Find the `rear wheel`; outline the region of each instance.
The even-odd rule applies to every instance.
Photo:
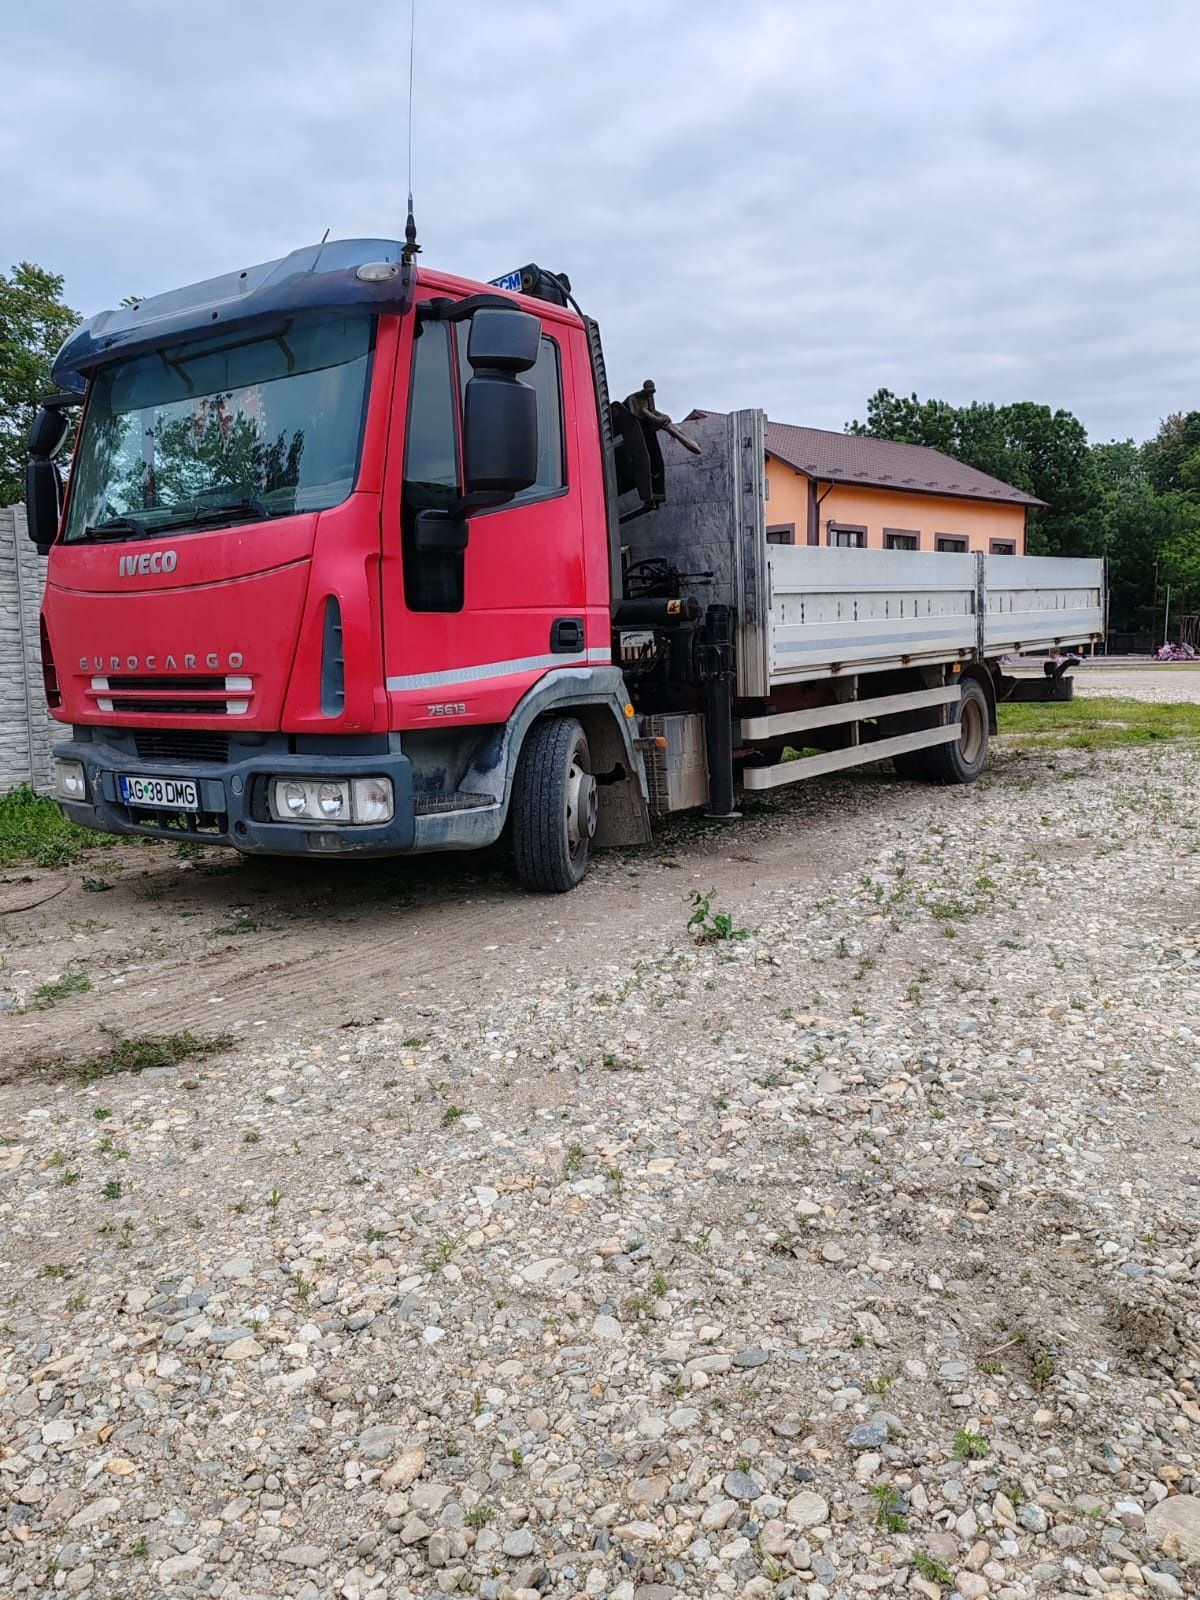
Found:
[[[894,767],[901,776],[945,785],[973,783],[980,775],[987,761],[990,742],[988,701],[982,685],[974,678],[964,678],[960,683],[961,697],[958,712],[959,738],[921,750],[903,753],[893,758]]]
[[[586,733],[574,717],[555,717],[536,724],[526,739],[518,761],[512,799],[512,834],[517,878],[526,888],[543,893],[563,893],[573,888],[584,878],[598,815],[598,796]]]

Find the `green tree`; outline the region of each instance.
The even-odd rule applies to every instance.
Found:
[[[38,402],[53,388],[49,369],[60,344],[81,319],[62,302],[63,277],[23,261],[7,277],[0,272],[0,506],[23,499],[27,437]]]
[[[1161,493],[1179,490],[1200,494],[1200,410],[1186,413],[1174,413],[1163,420],[1154,439],[1148,441],[1144,448],[1145,469],[1152,486]]]
[[[944,401],[899,396],[882,388],[868,399],[866,422],[850,422],[848,431],[933,447],[1047,502],[1047,508],[1031,510],[1029,522],[1029,552],[1049,554],[1096,554],[1102,548],[1102,532],[1096,520],[1099,494],[1085,428],[1072,413],[1027,401],[1000,406],[984,401],[956,408]]]

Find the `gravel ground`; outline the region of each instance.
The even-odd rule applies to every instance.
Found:
[[[1166,665],[1158,667],[1138,667],[1114,668],[1085,666],[1073,673],[1076,695],[1081,697],[1106,696],[1130,699],[1146,703],[1200,703],[1200,666],[1182,665]]]
[[[816,882],[738,862],[803,826],[804,809],[764,808],[732,835],[706,929],[687,931],[689,876],[661,857],[653,895],[618,856],[571,900],[576,921],[625,881],[625,920],[537,967],[412,993],[355,1026],[276,1021],[221,1057],[93,1082],[30,1073],[0,1088],[0,1593],[122,1600],[193,1594],[232,1600],[405,1600],[460,1592],[491,1600],[769,1597],[1195,1596],[1200,1590],[1200,933],[1194,751],[1162,747],[1094,753],[1004,750],[975,789],[918,791],[865,775],[808,789]],[[520,901],[532,940],[561,910]]]

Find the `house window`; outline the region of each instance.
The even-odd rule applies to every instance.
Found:
[[[1014,541],[992,539],[989,546],[990,554],[994,555],[1015,556],[1016,552],[1016,545]]]
[[[968,549],[968,539],[964,536],[944,534],[935,534],[935,550],[944,553],[966,553]]]
[[[919,531],[888,528],[883,529],[884,539],[884,548],[891,550],[918,550],[920,543]]]
[[[766,530],[766,539],[768,544],[785,545],[794,545],[796,542],[794,522],[789,524],[768,526]]]
[[[865,548],[867,540],[867,527],[863,525],[850,525],[830,521],[828,525],[829,530],[828,541],[830,546],[844,548]]]

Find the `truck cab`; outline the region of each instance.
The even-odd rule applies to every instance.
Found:
[[[558,718],[560,751],[542,777],[565,816],[551,863],[529,870],[561,888],[580,875],[604,810],[624,837],[644,837],[648,824],[627,691],[612,658],[612,542],[598,399],[598,341],[555,278],[532,269],[519,288],[492,287],[413,267],[394,240],[332,242],[95,318],[66,341],[53,375],[82,409],[72,469],[60,507],[49,420],[29,468],[33,535],[51,538],[42,626],[48,701],[71,738],[56,749],[58,797],[73,820],[109,831],[208,839],[251,853],[395,853],[490,844],[505,826],[529,733]],[[623,803],[602,807],[597,781],[625,792]]]

